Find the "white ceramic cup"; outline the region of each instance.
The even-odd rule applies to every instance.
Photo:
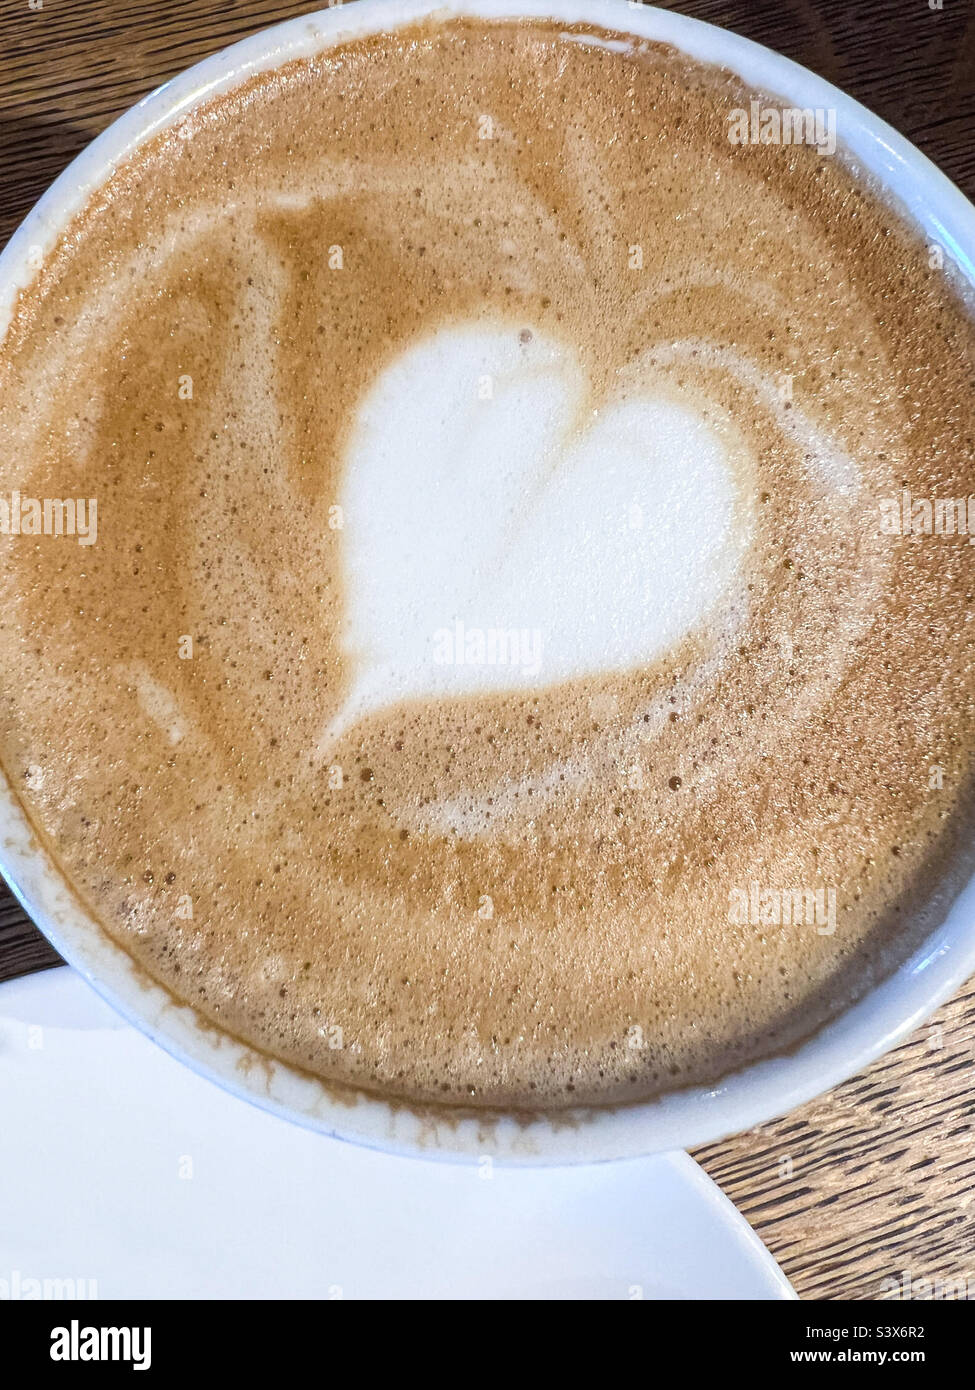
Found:
[[[393,1152],[459,1158],[485,1154],[513,1163],[551,1164],[605,1160],[703,1144],[781,1114],[852,1075],[906,1036],[975,970],[975,880],[949,905],[943,923],[901,969],[805,1044],[784,1056],[748,1066],[714,1086],[685,1089],[649,1102],[531,1117],[478,1115],[410,1108],[360,1093],[340,1093],[205,1026],[138,970],[77,903],[51,857],[36,841],[12,788],[0,778],[0,868],[29,914],[67,960],[132,1023],[182,1061],[241,1097],[323,1133]],[[751,85],[797,107],[835,109],[839,142],[975,286],[975,208],[924,156],[888,126],[836,88],[769,50],[712,26],[679,15],[617,0],[361,0],[277,25],[212,56],[152,93],[104,132],[61,175],[16,232],[0,259],[0,338],[6,330],[12,301],[69,218],[141,142],[212,94],[231,87],[248,75],[318,51],[339,40],[399,26],[420,17],[460,13],[484,17],[547,16],[567,23],[585,21],[671,44],[696,58],[732,69]]]

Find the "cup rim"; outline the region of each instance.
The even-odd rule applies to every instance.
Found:
[[[6,776],[0,776],[0,866],[14,895],[63,957],[124,1017],[183,1063],[245,1100],[332,1137],[399,1154],[459,1160],[487,1154],[507,1163],[539,1165],[604,1161],[708,1143],[779,1116],[847,1079],[908,1035],[975,971],[975,877],[946,906],[944,921],[898,969],[805,1042],[784,1054],[747,1065],[711,1086],[690,1087],[646,1101],[520,1115],[407,1105],[369,1093],[327,1085],[224,1034],[156,984],[87,912],[33,829]],[[136,147],[201,102],[268,68],[311,55],[340,42],[424,19],[448,19],[462,14],[481,19],[549,18],[566,24],[582,22],[630,36],[669,43],[693,58],[729,69],[758,90],[803,107],[835,108],[843,145],[860,172],[875,181],[921,231],[939,243],[965,279],[975,288],[975,209],[956,186],[907,140],[843,92],[785,57],[717,26],[627,0],[357,0],[273,25],[206,58],[149,94],[100,134],[58,177],[15,232],[0,257],[0,341],[6,333],[17,294],[33,277],[37,254],[46,255],[69,220]]]

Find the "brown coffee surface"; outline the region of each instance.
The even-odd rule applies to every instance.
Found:
[[[592,30],[454,20],[358,41],[252,79],[142,146],[74,222],[19,303],[0,353],[0,495],[97,499],[98,541],[32,534],[0,535],[0,760],[37,830],[91,913],[152,977],[218,1027],[317,1076],[407,1099],[524,1108],[626,1100],[709,1079],[807,1037],[904,960],[939,920],[970,863],[975,552],[966,535],[886,535],[882,499],[966,499],[975,489],[975,328],[947,268],[843,160],[805,145],[732,144],[728,116],[757,97],[736,78],[655,44],[606,48]],[[637,369],[735,435],[749,462],[744,477],[754,527],[737,579],[706,621],[653,663],[526,690],[403,699],[370,711],[321,744],[355,677],[345,634],[351,517],[335,519],[357,407],[389,363],[422,336],[455,323],[494,324],[571,345],[587,373],[595,410]],[[832,918],[784,922],[774,896],[794,891],[835,903]]]

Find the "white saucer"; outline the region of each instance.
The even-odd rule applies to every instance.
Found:
[[[469,1165],[392,1157],[327,1139],[252,1107],[194,1074],[121,1020],[71,969],[63,968],[0,985],[0,1291],[24,1298],[35,1280],[95,1281],[98,1298],[387,1298],[778,1299],[795,1297],[781,1270],[735,1208],[686,1153],[561,1170],[493,1168],[488,1157]]]

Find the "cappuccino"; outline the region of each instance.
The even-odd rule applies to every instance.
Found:
[[[887,525],[887,500],[975,495],[975,328],[960,280],[844,158],[842,124],[823,140],[734,139],[735,114],[778,109],[767,95],[665,46],[581,26],[450,18],[356,40],[250,78],[142,144],[74,219],[19,300],[0,348],[0,495],[86,502],[88,531],[0,528],[0,762],[78,898],[142,969],[208,1023],[322,1080],[416,1103],[531,1109],[617,1103],[704,1081],[797,1044],[890,973],[930,931],[971,865],[975,581],[969,537]]]

